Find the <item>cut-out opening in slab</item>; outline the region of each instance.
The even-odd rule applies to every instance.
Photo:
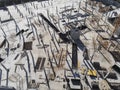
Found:
[[[23,46],[23,50],[32,50],[32,42],[24,42]]]

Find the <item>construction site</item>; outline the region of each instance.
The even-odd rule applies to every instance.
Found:
[[[120,28],[120,0],[0,0],[0,62],[0,90],[120,90]]]

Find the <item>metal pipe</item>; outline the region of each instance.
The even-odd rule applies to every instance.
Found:
[[[46,21],[58,34],[60,32],[57,27],[52,24],[43,14],[40,14],[41,18],[45,20],[43,21]]]
[[[51,37],[52,37],[52,35],[49,28],[49,25],[47,25],[48,31]]]
[[[34,27],[36,34],[39,45],[40,45],[40,42],[38,34],[37,29],[34,24],[31,25]]]
[[[2,73],[2,69],[0,69],[0,85],[1,85]]]
[[[13,3],[15,8],[16,8],[22,18],[24,17],[20,10],[18,8],[15,4],[16,3]]]
[[[7,52],[7,56],[9,56],[9,43],[7,39],[6,38],[6,42],[8,43],[7,46],[8,44],[7,48],[8,46]]]
[[[59,60],[59,64],[57,65],[60,65],[60,62],[62,57],[63,51],[63,47],[62,50],[60,54]]]
[[[6,33],[5,32],[1,26],[0,27],[5,37],[7,37]]]
[[[57,66],[57,62],[53,51],[52,52],[52,47],[50,42],[50,49],[53,57],[55,61],[56,66]]]
[[[35,34],[33,28],[31,21],[31,19],[28,19],[29,22],[33,33],[34,38],[35,36]]]
[[[29,74],[31,71],[30,64],[30,60],[27,52],[25,51],[24,51],[26,55],[28,64],[28,68]]]
[[[50,89],[49,80],[46,73],[45,68],[44,67],[44,71],[47,83],[49,89]]]
[[[53,38],[53,37],[52,35],[52,40],[55,47],[57,51],[58,53],[59,51],[55,42]]]
[[[26,77],[27,89],[28,87],[28,75],[27,70],[23,67],[24,72],[25,70]]]
[[[29,84],[28,79],[28,75],[27,71],[23,65],[23,64],[16,64],[15,71],[15,73],[17,69],[17,65],[18,65],[22,68],[20,69],[23,69],[26,75],[26,79],[27,87],[28,89],[28,82]]]
[[[36,71],[35,66],[35,62],[32,52],[30,51],[31,56],[32,58],[34,70],[35,73]]]
[[[55,78],[56,76],[56,74],[53,66],[50,58],[49,51],[46,52],[48,52],[48,56],[50,64],[51,67],[54,75]]]
[[[67,59],[66,60],[66,61],[74,77],[75,79],[75,76],[73,70],[70,65]]]
[[[60,48],[60,46],[56,37],[55,32],[54,33],[54,38],[58,45]]]
[[[7,72],[6,84],[7,87],[8,85],[8,79],[9,73],[9,69],[8,69],[1,63],[2,66]]]
[[[40,36],[41,42],[42,44],[45,52],[46,54],[46,50],[45,45],[42,38],[41,33]]]

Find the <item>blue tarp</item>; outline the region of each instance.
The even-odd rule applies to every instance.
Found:
[[[111,5],[116,6],[118,9],[120,7],[120,3],[116,1],[112,0],[94,0],[100,2],[101,2],[106,5],[108,6]]]

